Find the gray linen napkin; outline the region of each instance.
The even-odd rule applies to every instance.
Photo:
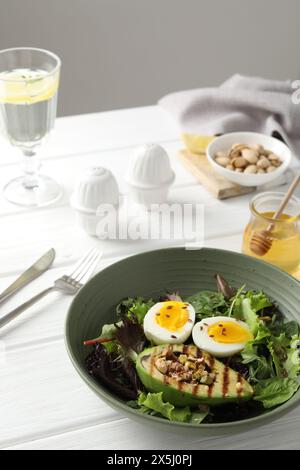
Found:
[[[291,81],[281,81],[271,80],[255,77],[249,77],[236,74],[223,83],[219,88],[207,88],[182,91],[169,94],[159,100],[159,104],[175,118],[182,132],[194,134],[209,135],[238,131],[251,131],[264,133],[270,135],[281,135],[284,140],[296,154],[300,155],[300,104],[294,104],[292,100],[293,89]]]

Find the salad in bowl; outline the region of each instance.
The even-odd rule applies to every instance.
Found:
[[[246,284],[234,289],[221,275],[216,274],[215,290],[201,290],[193,295],[182,296],[180,292],[167,292],[159,298],[125,298],[116,306],[115,321],[102,327],[98,337],[85,339],[84,343],[86,347],[85,368],[90,376],[140,414],[154,416],[175,422],[198,424],[211,424],[238,421],[257,416],[290,400],[299,388],[300,362],[299,354],[300,340],[298,322],[284,318],[279,307],[264,291],[248,290]]]

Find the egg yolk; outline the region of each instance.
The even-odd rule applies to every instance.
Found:
[[[219,343],[245,343],[253,339],[253,336],[250,331],[245,328],[236,322],[227,321],[215,323],[209,326],[208,330],[208,334],[210,338]]]
[[[188,322],[189,318],[188,305],[183,302],[175,301],[166,301],[161,308],[155,315],[156,321],[158,325],[172,332],[178,331]]]

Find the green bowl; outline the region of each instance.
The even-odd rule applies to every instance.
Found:
[[[262,290],[276,302],[287,319],[298,320],[300,292],[300,282],[274,266],[244,255],[228,251],[205,248],[197,250],[190,250],[183,248],[169,248],[141,253],[122,260],[106,268],[90,280],[80,291],[71,304],[67,317],[65,334],[67,349],[74,367],[85,382],[101,399],[112,407],[130,418],[148,425],[153,425],[167,430],[186,433],[188,427],[194,434],[196,429],[205,434],[231,432],[263,424],[289,410],[300,401],[300,390],[286,403],[261,415],[240,421],[210,424],[194,424],[169,422],[165,419],[142,414],[126,405],[124,401],[93,379],[85,370],[85,358],[90,349],[83,346],[83,341],[88,338],[98,337],[103,324],[115,322],[115,306],[122,298],[140,296],[156,298],[167,291],[177,290],[185,297],[200,290],[216,288],[214,276],[218,272],[237,288],[245,283],[248,289]]]

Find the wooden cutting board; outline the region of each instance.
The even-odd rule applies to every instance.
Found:
[[[253,187],[240,186],[227,180],[213,170],[205,154],[196,154],[186,149],[178,151],[178,157],[183,164],[198,180],[213,196],[219,199],[225,199],[253,192],[257,188]]]

